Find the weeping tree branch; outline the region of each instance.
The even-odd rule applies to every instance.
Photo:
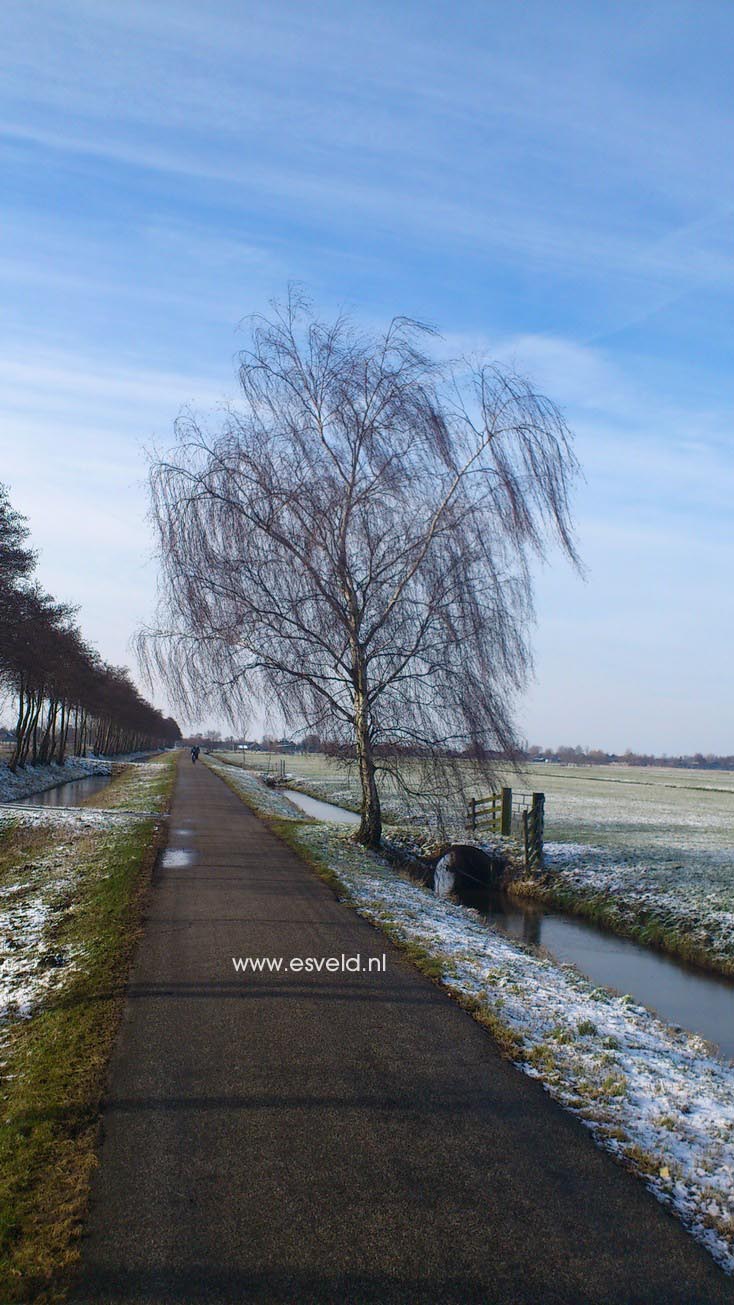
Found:
[[[295,293],[269,317],[252,321],[251,346],[240,358],[241,403],[210,433],[188,412],[177,420],[175,449],[152,461],[149,481],[161,576],[158,621],[139,634],[140,657],[161,674],[185,708],[207,700],[235,717],[253,703],[278,710],[292,728],[327,727],[332,741],[354,755],[363,789],[360,841],[375,846],[382,835],[377,766],[412,788],[401,762],[407,751],[420,760],[421,780],[437,798],[463,786],[462,753],[488,769],[491,754],[514,752],[513,700],[531,668],[532,558],[543,558],[551,541],[578,567],[571,529],[570,492],[578,470],[567,425],[558,409],[526,380],[493,364],[439,365],[426,351],[430,328],[396,317],[382,338],[362,337],[344,317],[329,325],[317,320],[302,295]]]

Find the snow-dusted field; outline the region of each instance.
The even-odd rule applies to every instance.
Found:
[[[519,1067],[542,1080],[549,1093],[582,1118],[600,1144],[632,1166],[660,1200],[669,1205],[728,1272],[734,1271],[734,1069],[713,1056],[698,1037],[670,1028],[630,998],[596,988],[571,967],[538,955],[499,933],[472,911],[439,898],[354,844],[338,826],[303,822],[297,834],[304,846],[318,853],[335,872],[360,913],[441,960],[445,985],[460,994],[478,1000],[483,1008],[520,1038]],[[285,798],[265,788],[255,775],[227,768],[226,775],[250,801],[266,813],[299,818]]]
[[[648,851],[676,849],[690,853],[734,848],[734,774],[726,772],[623,767],[567,767],[535,766],[529,777],[546,795],[547,834],[551,840]]]
[[[691,947],[714,968],[734,972],[734,774],[723,772],[614,767],[596,768],[537,767],[546,792],[546,860],[551,873],[551,899],[576,908],[593,905],[602,907],[606,923],[623,930],[642,920],[651,920]]]

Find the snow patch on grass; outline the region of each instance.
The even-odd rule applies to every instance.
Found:
[[[131,821],[149,819],[152,813],[147,811],[110,810],[91,808],[59,808],[38,806],[0,809],[0,828],[15,825],[63,828],[79,830],[109,827],[115,825],[125,824]]]
[[[93,801],[109,801],[116,805],[105,808],[8,807],[0,811],[0,829],[9,825],[45,830],[54,837],[52,848],[30,858],[9,876],[12,881],[0,886],[0,1046],[15,1020],[28,1018],[47,998],[50,989],[58,989],[83,960],[82,950],[66,947],[61,952],[54,948],[53,937],[62,912],[73,911],[80,873],[78,855],[79,840],[88,832],[129,827],[150,820],[165,800],[166,776],[170,762],[145,761],[128,764],[108,789],[94,796]]]
[[[59,843],[52,851],[23,865],[14,877],[14,882],[0,888],[0,1046],[6,1040],[10,1024],[15,1020],[28,1018],[47,996],[50,990],[59,987],[78,964],[80,956],[67,948],[60,952],[54,949],[50,934],[62,911],[73,909],[73,889],[76,882],[73,844]]]

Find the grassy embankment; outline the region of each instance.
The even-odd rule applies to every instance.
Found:
[[[604,931],[627,938],[647,947],[665,953],[707,972],[734,978],[734,955],[722,954],[712,949],[710,940],[699,938],[687,919],[676,919],[674,914],[639,903],[620,900],[611,892],[595,893],[549,880],[520,880],[511,885],[510,892],[521,904],[530,900],[550,909],[588,920]]]
[[[7,826],[0,837],[0,881],[22,913],[24,893],[28,905],[41,903],[45,919],[40,967],[50,958],[50,980],[35,991],[30,1018],[13,1018],[12,1007],[1,1049],[3,1131],[0,1137],[0,1301],[63,1301],[66,1283],[78,1257],[79,1238],[95,1157],[100,1107],[109,1059],[120,1017],[123,991],[140,925],[142,907],[158,845],[164,840],[165,823],[153,815],[126,818],[121,815],[86,827],[81,823]],[[95,794],[89,805],[157,813],[167,810],[175,776],[173,755],[153,766],[127,766],[104,790]]]

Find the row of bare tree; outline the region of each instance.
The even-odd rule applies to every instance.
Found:
[[[15,699],[17,706],[16,740],[10,768],[56,762],[62,765],[69,752],[80,757],[89,749],[106,756],[163,746],[181,737],[176,722],[160,713],[140,696],[126,669],[110,666],[85,642],[74,622],[75,610],[49,596],[34,579],[35,554],[28,544],[28,530],[23,517],[12,508],[6,488],[0,485],[0,692]]]

